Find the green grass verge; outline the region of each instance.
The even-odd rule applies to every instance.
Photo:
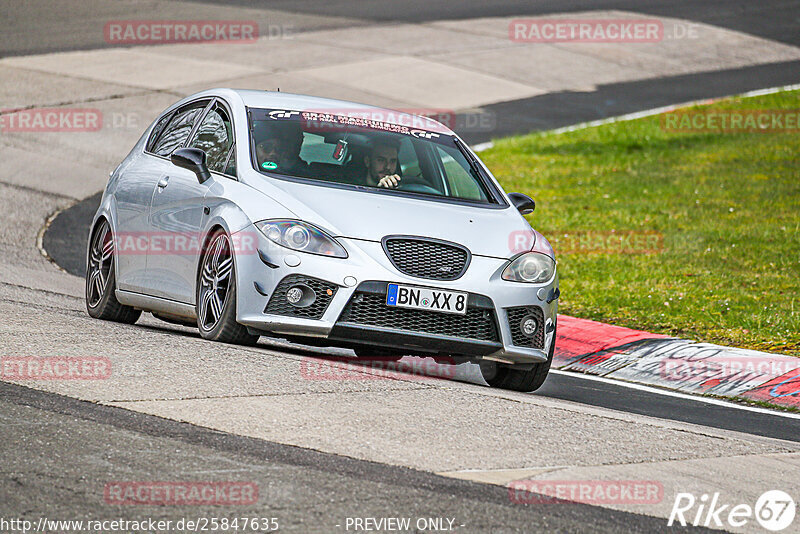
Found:
[[[560,313],[692,339],[800,356],[800,133],[670,133],[661,128],[661,118],[656,116],[558,134],[540,133],[500,140],[480,155],[507,190],[532,194],[538,205],[529,222],[550,240],[556,251],[561,283]],[[735,110],[800,109],[800,90],[750,98],[733,98],[696,109]],[[658,236],[657,252],[641,253],[626,247],[600,246],[599,239],[611,233]]]

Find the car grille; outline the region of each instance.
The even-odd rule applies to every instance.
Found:
[[[470,259],[470,252],[464,247],[456,244],[421,238],[387,237],[383,242],[385,252],[396,268],[402,273],[413,277],[438,280],[454,280],[460,278],[467,269]]]
[[[284,278],[277,286],[263,313],[313,319],[320,319],[330,303],[338,288],[334,284],[314,278],[300,275],[291,275]],[[286,298],[287,291],[293,286],[298,284],[303,284],[311,288],[316,293],[316,299],[312,304],[306,307],[298,307],[289,303]],[[327,295],[330,289],[331,294]]]
[[[494,310],[469,307],[466,315],[460,315],[386,306],[386,296],[381,294],[356,292],[339,317],[340,322],[435,335],[477,340],[499,342]]]
[[[512,344],[521,347],[528,347],[544,349],[544,319],[541,307],[532,306],[530,307],[515,307],[506,309],[506,312],[512,336]],[[536,331],[532,337],[524,334],[521,328],[521,320],[527,316],[531,316],[537,321],[538,327]]]

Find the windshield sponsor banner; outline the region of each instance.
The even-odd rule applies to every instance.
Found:
[[[90,132],[99,131],[103,126],[103,116],[101,110],[89,108],[32,108],[28,109],[11,109],[0,111],[0,131],[5,133],[20,132]]]
[[[259,36],[259,28],[256,21],[238,20],[118,20],[107,22],[104,26],[104,38],[106,43],[116,45],[149,44],[200,43],[214,42],[223,43],[255,43]]]
[[[97,380],[108,379],[111,375],[112,364],[109,358],[93,356],[83,357],[17,357],[5,356],[0,364],[0,378],[7,380]]]
[[[438,127],[437,122],[447,125],[447,123],[453,124],[456,114],[453,110],[429,108],[421,108],[397,110],[365,109],[361,108],[336,108],[332,109],[307,110],[301,113],[303,119],[310,121],[331,122],[352,125],[358,125],[353,123],[354,119],[367,123],[388,124],[406,127],[410,129],[429,129]]]
[[[580,503],[598,505],[644,504],[657,504],[663,501],[664,489],[661,482],[650,480],[536,480],[528,479],[511,481],[508,485],[508,495],[511,502],[518,504],[559,504]]]
[[[110,505],[176,505],[180,506],[189,505],[250,505],[258,502],[259,488],[255,482],[227,481],[186,481],[182,482],[166,481],[150,481],[118,482],[108,482],[104,488],[104,501]]]
[[[358,116],[339,115],[331,113],[301,112],[301,119],[305,127],[316,130],[340,131],[345,128],[360,128],[390,133],[406,135],[424,139],[438,138],[441,134],[424,130],[420,127],[413,127],[401,124],[397,124]],[[431,120],[422,118],[424,120]]]
[[[481,110],[456,112],[455,110],[442,108],[424,108],[401,108],[393,110],[356,108],[332,108],[307,110],[299,113],[313,113],[324,117],[331,115],[342,117],[355,118],[382,123],[401,125],[413,129],[434,130],[444,126],[451,130],[458,130],[464,132],[493,131],[496,127],[496,114],[490,111]],[[316,123],[323,121],[313,118],[309,118],[309,124],[324,127]]]
[[[551,19],[516,19],[511,21],[508,28],[510,40],[515,42],[542,43],[576,42],[583,43],[653,43],[662,41],[664,37],[664,23],[659,19],[567,19],[553,18]]]
[[[376,120],[371,112],[360,111],[351,115],[338,114],[329,110],[320,111],[264,110],[268,120],[293,120],[298,121],[307,129],[315,131],[325,131],[338,132],[353,129],[363,129],[395,134],[406,135],[422,139],[435,139],[444,134],[427,131],[424,127],[438,127],[430,118],[424,117],[416,118],[405,116],[398,111],[397,117],[398,123]],[[384,115],[378,114],[379,118],[383,119]],[[388,113],[385,118],[389,118]]]
[[[671,133],[794,133],[800,132],[800,109],[756,110],[734,110],[676,110],[665,113],[660,116],[660,125],[662,130]]]

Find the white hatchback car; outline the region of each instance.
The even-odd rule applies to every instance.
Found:
[[[92,317],[133,323],[143,310],[165,320],[196,325],[204,338],[235,343],[254,343],[261,334],[312,344],[350,347],[362,356],[417,355],[480,363],[486,379],[492,385],[531,392],[545,381],[553,354],[559,291],[554,252],[545,238],[531,228],[522,215],[534,211],[534,201],[520,193],[506,194],[487,168],[454,132],[429,118],[347,102],[281,93],[217,89],[189,96],[162,112],[111,176],[92,224],[87,255],[86,305]]]

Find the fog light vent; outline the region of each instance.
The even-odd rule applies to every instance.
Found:
[[[525,316],[520,323],[520,327],[523,334],[529,337],[533,337],[537,331],[538,325],[536,319],[532,316]]]
[[[316,294],[312,288],[304,284],[299,284],[291,287],[286,293],[286,298],[289,304],[296,307],[303,308],[311,306],[316,300]]]
[[[315,319],[320,319],[337,292],[337,286],[329,282],[302,275],[289,275],[280,282],[273,291],[269,302],[265,308],[263,313]]]
[[[518,307],[507,308],[506,312],[508,323],[512,338],[512,344],[521,347],[529,347],[543,349],[544,345],[544,317],[542,309],[537,306],[522,306]]]

